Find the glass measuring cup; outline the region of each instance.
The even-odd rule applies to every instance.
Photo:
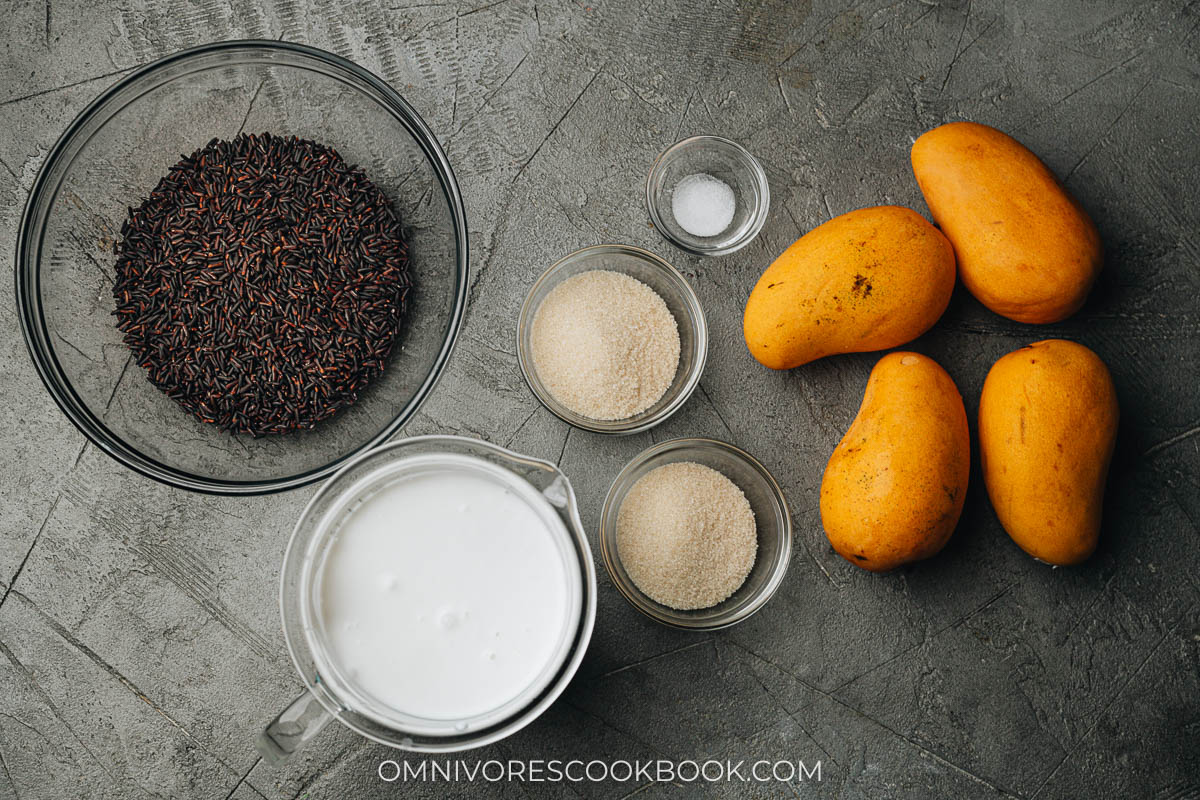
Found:
[[[303,512],[289,542],[282,569],[280,602],[284,633],[293,663],[306,684],[306,691],[266,727],[256,746],[267,761],[282,761],[333,719],[372,740],[398,748],[423,752],[452,752],[482,746],[513,734],[534,720],[559,696],[579,666],[591,636],[595,616],[596,572],[569,481],[556,466],[479,440],[454,436],[421,436],[396,441],[366,453],[345,466],[317,492]],[[561,632],[558,650],[541,675],[517,696],[487,713],[468,719],[423,719],[375,707],[348,681],[341,678],[323,643],[314,608],[322,560],[337,532],[340,521],[374,488],[422,465],[470,464],[490,472],[537,507],[554,516],[548,529],[561,535],[560,547],[571,586],[569,625]]]

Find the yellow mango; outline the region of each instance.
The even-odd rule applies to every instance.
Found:
[[[1014,139],[992,127],[970,122],[955,122],[930,130],[917,139],[911,150],[912,167],[931,214],[954,247],[959,273],[966,288],[990,310],[1014,320],[1027,323],[1052,323],[1070,316],[1081,307],[1103,263],[1100,239],[1092,220],[1038,157]]]
[[[1098,542],[1104,489],[1118,425],[1119,410],[1111,375],[1102,360],[1086,346],[1063,340],[1043,340],[1001,357],[988,372],[982,391],[979,410],[979,442],[984,479],[991,502],[1004,529],[1021,548],[1039,560],[1056,565],[1075,565],[1091,555]]]
[[[948,541],[963,510],[970,470],[970,442],[966,413],[957,387],[942,367],[929,357],[909,352],[894,352],[883,357],[871,372],[859,412],[827,462],[819,495],[822,525],[834,549],[852,564],[878,573],[937,554]]]
[[[817,227],[792,244],[761,276],[746,303],[743,332],[749,350],[758,361],[772,369],[789,369],[829,355],[886,349],[908,343],[929,329],[944,312],[953,290],[955,275],[953,250],[944,236],[918,213],[898,206],[879,206],[845,213]]]

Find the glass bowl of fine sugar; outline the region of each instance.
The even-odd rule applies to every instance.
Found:
[[[626,245],[610,244],[589,247],[569,254],[549,268],[532,286],[521,308],[517,330],[517,351],[520,368],[534,396],[550,411],[569,424],[591,432],[621,435],[642,432],[664,421],[682,407],[698,385],[707,357],[708,331],[703,309],[687,280],[667,262],[649,251]]]
[[[724,255],[740,249],[756,237],[766,220],[770,202],[769,187],[765,171],[757,159],[738,143],[721,137],[702,135],[684,139],[665,150],[655,161],[647,180],[646,197],[649,214],[657,230],[671,243],[689,253],[705,256]]]

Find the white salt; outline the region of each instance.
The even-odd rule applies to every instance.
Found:
[[[695,173],[682,178],[674,187],[672,201],[672,212],[678,224],[691,235],[699,237],[713,237],[724,231],[732,222],[736,206],[734,193],[730,186],[713,176],[703,173]]]

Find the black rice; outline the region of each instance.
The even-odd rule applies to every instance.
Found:
[[[309,140],[263,134],[213,141],[175,164],[139,208],[131,208],[116,247],[115,315],[125,340],[150,381],[198,419],[230,431],[260,435],[307,429],[355,402],[363,387],[383,370],[398,329],[410,287],[407,250],[398,219],[382,191],[356,166],[348,165],[335,150]]]

